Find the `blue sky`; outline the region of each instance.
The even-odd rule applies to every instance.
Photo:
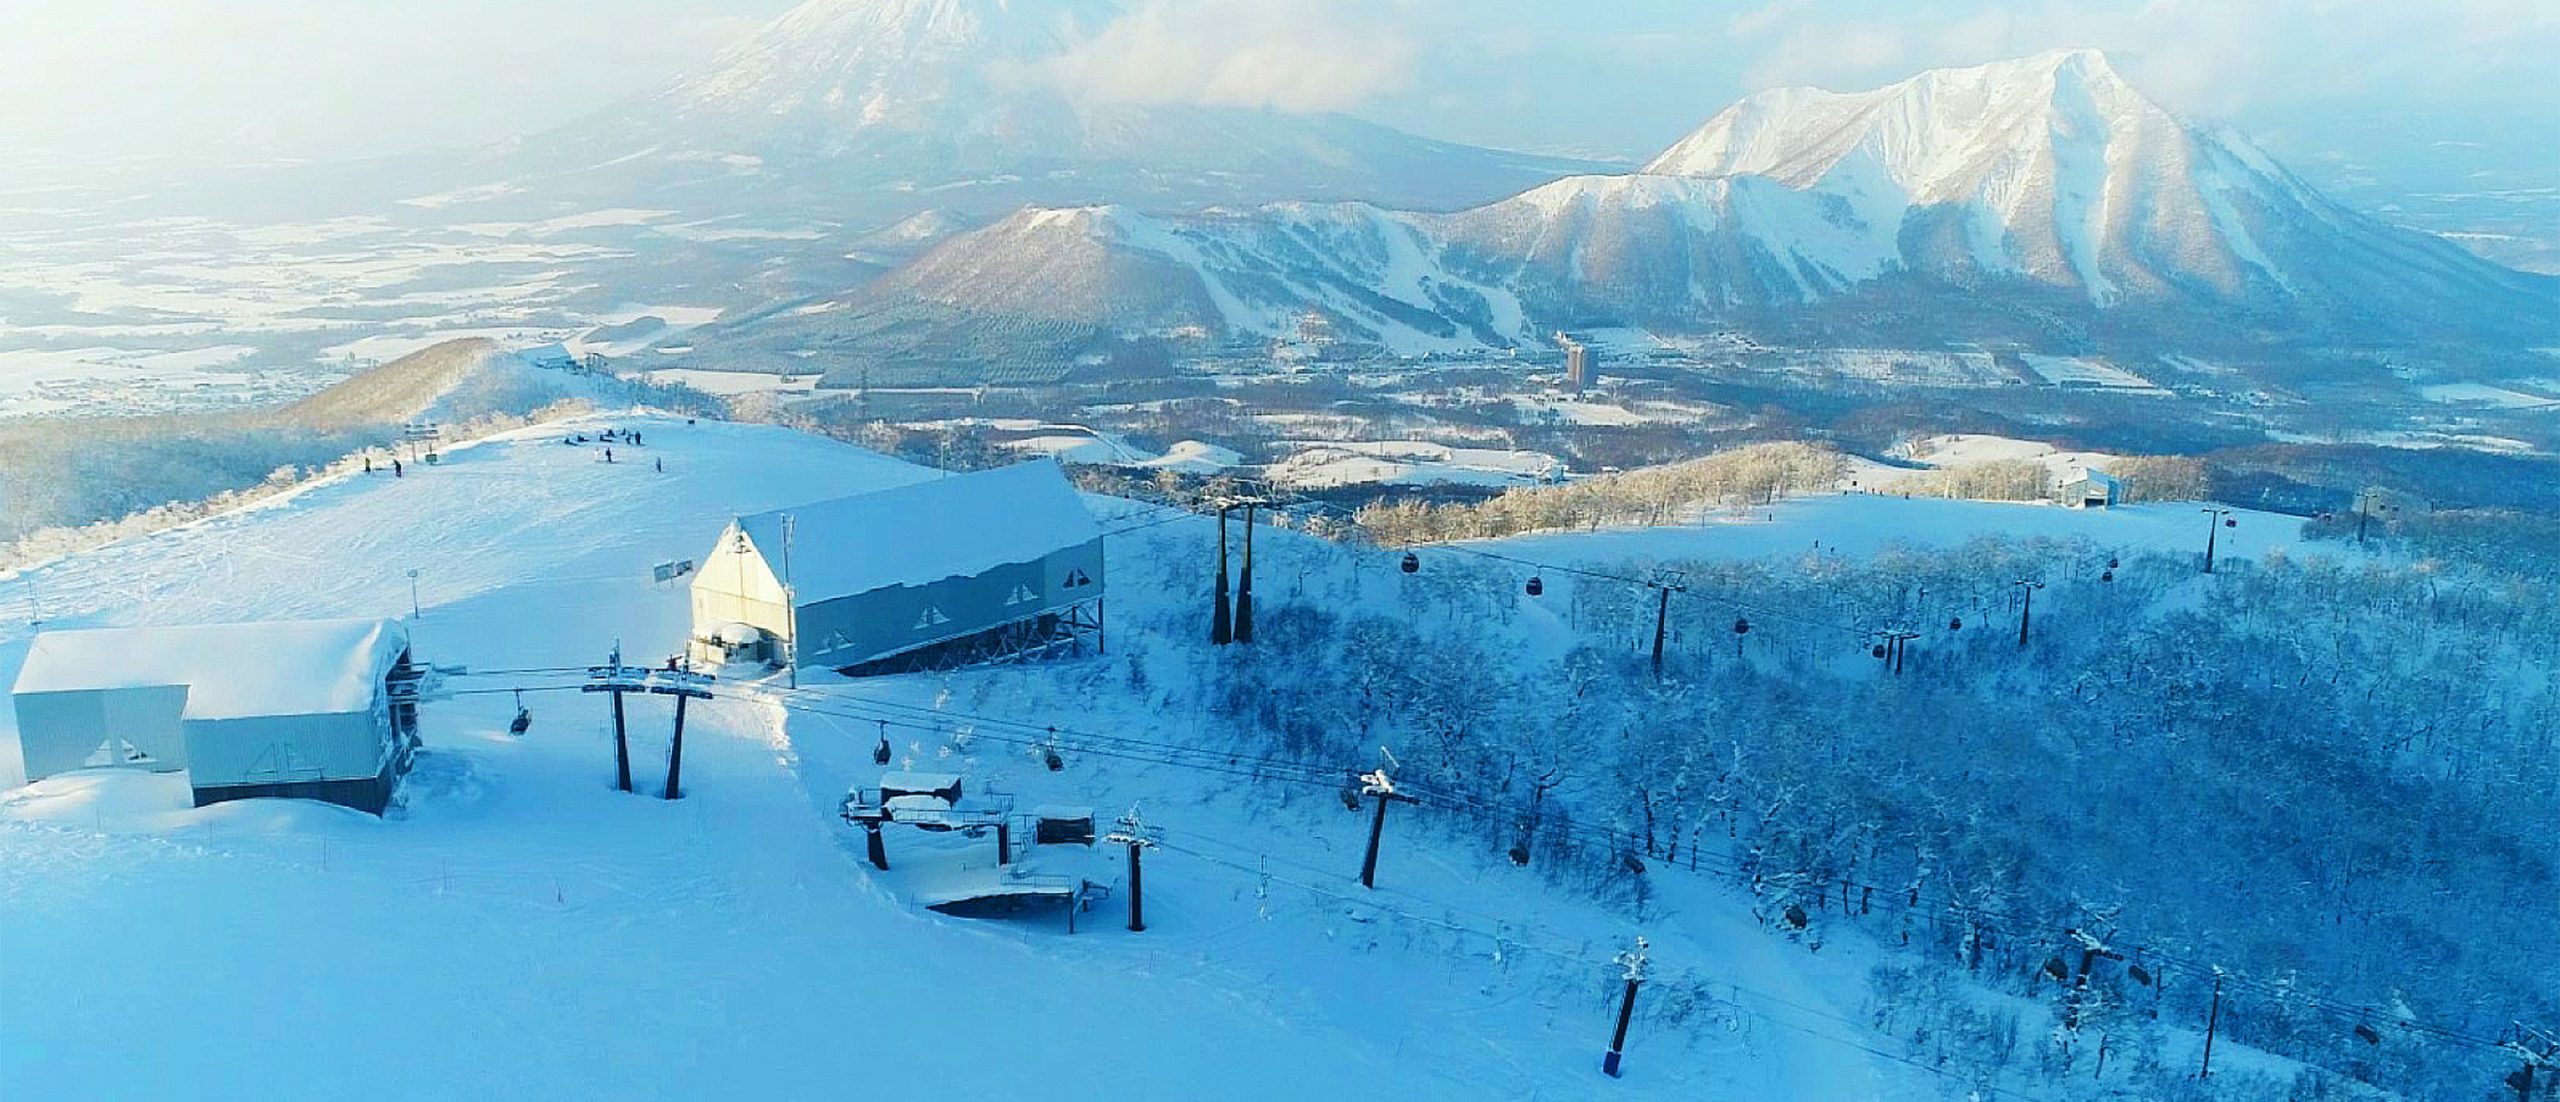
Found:
[[[2542,71],[2560,52],[2560,0],[1752,0],[1123,0],[1148,20],[1117,74],[1144,73],[1136,95],[1266,102],[1287,109],[1342,109],[1441,138],[1632,159],[1668,143],[1737,96],[1777,84],[1871,87],[1931,66],[1973,63],[2063,46],[2101,46],[2148,92],[2181,111],[2236,121],[2297,161],[2315,156],[2400,163],[2431,147],[2509,166],[2553,156],[2529,136],[2560,131],[2560,88]],[[332,157],[484,143],[540,129],[661,81],[790,5],[790,0],[0,0],[0,142],[31,148]],[[1251,47],[1263,51],[1268,87],[1226,74],[1211,84],[1204,61]]]

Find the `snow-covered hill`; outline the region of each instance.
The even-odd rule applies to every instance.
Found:
[[[862,295],[874,309],[916,304],[986,322],[1023,315],[1016,291],[1065,272],[1073,293],[1046,307],[1118,335],[1194,331],[1224,341],[1286,338],[1317,318],[1347,340],[1401,353],[1520,344],[1555,328],[1619,324],[1690,333],[1740,326],[1800,332],[1865,331],[1922,343],[2075,338],[2094,328],[2168,347],[2191,335],[2508,342],[2553,331],[2560,281],[2501,268],[2437,238],[2392,226],[2329,201],[2233,133],[2188,122],[2151,103],[2091,50],[1929,73],[1872,93],[1779,89],[1738,103],[1633,175],[1569,177],[1462,213],[1412,214],[1352,206],[1273,205],[1251,213],[1154,218],[1123,212],[1031,213],[953,240]]]
[[[1522,875],[1485,881],[1486,857],[1446,853],[1423,832],[1398,837],[1379,893],[1349,898],[1360,823],[1324,798],[1276,803],[1249,781],[1076,753],[1056,777],[999,743],[899,729],[900,753],[1044,800],[1143,808],[1169,845],[1147,864],[1148,933],[1123,932],[1114,895],[1068,935],[1054,915],[976,922],[929,914],[869,870],[834,801],[875,774],[871,724],[779,709],[780,692],[732,690],[692,713],[682,803],[654,798],[667,741],[664,710],[632,705],[642,796],[612,792],[610,742],[599,697],[535,691],[531,734],[509,738],[511,670],[585,663],[618,643],[637,660],[680,649],[688,625],[685,589],[650,584],[652,563],[699,554],[732,515],[930,478],[933,472],[796,432],[631,416],[532,430],[461,449],[404,479],[349,477],[260,508],[68,559],[10,584],[11,614],[0,628],[0,685],[13,678],[30,639],[14,586],[29,585],[47,625],[66,627],[406,613],[412,567],[425,614],[410,624],[422,660],[480,670],[424,709],[427,747],[392,819],[269,800],[189,810],[179,777],[83,772],[23,786],[10,713],[0,708],[0,1079],[36,1095],[190,1097],[254,1078],[267,1098],[450,1098],[463,1095],[812,1097],[852,1090],[1001,1097],[1290,1099],[1372,1089],[1429,1100],[1573,1096],[1596,1088],[1622,920]],[[1687,1098],[1703,1084],[1749,1097],[1868,1098],[1912,1073],[1818,1038],[1852,1016],[1860,957],[1811,958],[1701,883],[1678,891],[1691,917],[1656,943],[1720,973],[1767,995],[1766,1018],[1644,1040],[1620,1090],[1630,1098]],[[1118,683],[1122,666],[1090,661],[1002,673],[835,684],[817,698],[849,709],[871,699],[949,713],[1025,708],[1055,687]],[[1176,643],[1142,626],[1173,605],[1210,521],[1115,538],[1114,650],[1166,654]],[[1110,709],[1043,720],[1168,738],[1159,705],[1134,692]],[[617,465],[559,442],[561,432],[612,426],[644,433]],[[97,1038],[149,1036],[149,1060]],[[1459,932],[1501,925],[1508,946]],[[903,861],[920,841],[909,832],[890,839]]]
[[[2468,659],[2419,646],[2331,662],[2338,632],[2394,623],[2453,567],[2325,563],[2287,518],[2244,514],[2225,552],[2265,558],[2218,589],[2192,569],[2197,516],[2183,505],[2101,512],[1826,494],[1675,528],[1539,535],[1427,555],[1411,576],[1387,553],[1264,530],[1260,643],[1211,651],[1198,629],[1213,522],[1104,498],[1113,584],[1110,655],[941,675],[721,683],[687,728],[685,799],[651,799],[667,750],[665,702],[633,703],[640,796],[614,793],[605,707],[576,684],[610,646],[652,662],[686,637],[686,591],[650,582],[652,564],[699,554],[733,515],[933,477],[931,471],[786,430],[627,414],[494,437],[402,478],[350,474],[248,509],[0,578],[0,682],[14,676],[32,633],[16,609],[61,627],[406,613],[423,659],[455,669],[423,710],[426,749],[391,818],[272,800],[190,809],[175,778],[92,771],[22,784],[12,715],[0,715],[0,1081],[37,1095],[195,1097],[254,1080],[266,1097],[820,1095],[841,1092],[1131,1098],[1752,1098],[1918,1102],[1968,1090],[2024,1097],[2159,1096],[2196,1060],[2205,976],[2178,953],[2227,952],[2300,970],[2277,987],[2239,975],[2224,1026],[2399,1084],[2431,1038],[2378,1013],[2379,1050],[2321,1016],[2322,981],[2397,988],[2415,967],[2482,977],[2408,992],[2419,1021],[2509,1002],[2547,966],[2505,949],[2547,928],[2548,900],[2506,887],[2546,845],[2474,816],[2472,800],[2544,801],[2528,775],[2491,794],[2472,768],[2333,825],[2373,856],[2330,870],[2290,826],[2390,773],[2353,755],[2297,755],[2272,732],[2328,710],[2308,662],[2395,730],[2407,700],[2368,697],[2355,679]],[[1036,803],[1139,809],[1164,835],[1146,866],[1148,931],[1121,930],[1126,871],[1112,847],[1075,858],[1115,891],[1068,935],[1052,913],[966,921],[921,910],[900,878],[871,872],[835,801],[870,777],[884,729],[896,763],[955,770]],[[1365,818],[1342,810],[1331,777],[1296,786],[1236,717],[1300,727],[1372,765],[1375,741],[1393,741],[1413,778],[1518,733],[1504,699],[1526,697],[1545,741],[1491,747],[1493,768],[1561,776],[1533,863],[1518,866],[1454,802],[1398,812],[1373,893],[1355,886]],[[1984,914],[2017,913],[2057,880],[2132,898],[2128,929],[2206,904],[2233,918],[2207,943],[2172,939],[2169,983],[2137,986],[2113,965],[2075,1055],[2056,1055],[2056,987],[2038,981],[2060,922],[1976,940]],[[2036,631],[2130,655],[2115,676],[2046,676],[2003,627],[1928,632],[1912,679],[1888,677],[1822,621],[1848,602],[2004,622],[1997,595],[1955,584],[2050,568]],[[1616,569],[1687,561],[1693,584],[1812,587],[1736,644],[1726,606],[1682,609],[1671,685],[1654,684],[1618,642],[1653,597],[1558,569],[1532,599],[1509,571],[1535,561]],[[1598,1076],[1620,974],[1609,955],[1639,931],[1655,945],[1623,1081]],[[2226,1037],[2198,1099],[2284,1098],[2296,1066]],[[1554,845],[1578,832],[1639,829],[1606,809],[1637,792],[1680,844],[1570,865]],[[2115,816],[2181,815],[2198,786],[2236,794],[2249,813],[2192,819],[2181,847],[2117,853]],[[1916,859],[1909,892],[1965,891],[1951,911],[1902,911],[1900,887],[1796,921],[1784,909]],[[1934,783],[1966,828],[1911,853],[1888,842],[1909,787]],[[1851,707],[1927,718],[1870,745],[1818,711],[1835,693]],[[891,837],[900,866],[986,852],[988,841]],[[2518,603],[2455,578],[2442,631]],[[2423,929],[2436,938],[2422,963],[2335,952]],[[643,432],[615,464],[561,434],[610,426]],[[2225,711],[2231,684],[2263,687],[2306,717]],[[2289,586],[2331,613],[2308,625],[2257,607]],[[1732,818],[1691,815],[1771,783],[1788,795]],[[2521,769],[2500,729],[2461,751]],[[1921,570],[1920,603],[1861,559]],[[2200,656],[2239,653],[2263,665],[2217,681]],[[2437,844],[2511,877],[2436,870]],[[1047,727],[1065,751],[1054,772],[1021,741]],[[2309,905],[2325,920],[2305,926],[2245,916]],[[2402,898],[2438,898],[2461,919],[2398,910]],[[2147,688],[2164,653],[2182,705]],[[2378,605],[2341,578],[2412,589]],[[2123,577],[2096,581],[2102,546],[2125,555]],[[1938,759],[1943,740],[2014,740]],[[1699,725],[1653,728],[1650,709],[1678,709]],[[1985,866],[2028,838],[2034,862]],[[531,731],[507,734],[522,686]],[[1467,699],[1406,699],[1445,681]],[[2093,1035],[2120,1055],[2093,1071]],[[1332,684],[1273,681],[1336,668]],[[2140,776],[2117,797],[2094,777]],[[2075,706],[2023,718],[2054,693]]]

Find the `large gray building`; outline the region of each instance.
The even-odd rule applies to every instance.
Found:
[[[11,693],[26,776],[29,781],[80,768],[113,767],[188,773],[196,806],[254,796],[313,798],[381,813],[416,748],[416,677],[405,628],[388,619],[56,631],[37,635]]]
[[[950,476],[864,495],[738,518],[722,534],[692,580],[693,654],[698,662],[759,660],[864,673],[965,664],[1022,651],[1101,640],[1104,586],[1102,532],[1057,464],[1043,460],[995,470]]]

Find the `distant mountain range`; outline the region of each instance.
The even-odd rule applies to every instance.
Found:
[[[1109,201],[1157,211],[1292,199],[1362,200],[1403,207],[1450,209],[1479,204],[1594,165],[1429,140],[1338,114],[1303,115],[1256,109],[1089,102],[1060,88],[1047,69],[1124,13],[1113,0],[812,0],[726,50],[704,69],[576,123],[491,152],[467,167],[442,198],[819,214],[861,228],[936,209],[981,222],[1027,204]]]
[[[2434,236],[2398,228],[2330,201],[2235,134],[2186,122],[2150,102],[2094,51],[2063,51],[1975,68],[1936,71],[1866,94],[1785,88],[1744,99],[1631,175],[1574,175],[1458,213],[1417,213],[1368,204],[1289,203],[1170,216],[1122,205],[1028,210],[948,240],[876,281],[836,297],[703,334],[720,356],[823,354],[966,376],[975,362],[1062,375],[1124,361],[1131,341],[1159,340],[1178,352],[1246,348],[1305,338],[1404,355],[1534,345],[1559,328],[1626,325],[1682,335],[1731,331],[1809,341],[2048,344],[2091,340],[2353,342],[2516,342],[2551,339],[2560,324],[2560,279],[2506,270]]]

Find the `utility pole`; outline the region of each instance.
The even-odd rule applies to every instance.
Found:
[[[1675,592],[1685,592],[1685,571],[1661,571],[1650,585],[1658,591],[1657,623],[1651,651],[1651,666],[1653,675],[1657,681],[1662,677],[1665,646],[1667,638],[1667,615],[1671,595]]]
[[[2198,1078],[2202,1080],[2209,1077],[2211,1056],[2218,1027],[2219,1014],[2222,1003],[2222,994],[2226,975],[2223,969],[2216,965],[2214,972],[2215,978],[2206,1034],[2204,1040],[2202,1060]]]
[[[796,589],[792,581],[791,559],[796,530],[795,515],[786,512],[782,518],[784,540],[783,544],[784,588],[786,623],[789,636],[786,649],[785,661],[787,684],[793,690],[797,689],[796,673],[799,662],[799,639],[796,614]]]
[[[1374,889],[1376,869],[1387,807],[1392,802],[1418,802],[1413,797],[1397,792],[1388,771],[1397,764],[1392,754],[1381,747],[1383,762],[1375,771],[1358,775],[1363,794],[1373,800],[1374,812],[1360,877],[1363,887]]]
[[[862,825],[866,835],[866,856],[876,869],[887,872],[890,868],[883,837],[882,824],[876,819],[864,820]]]
[[[1128,851],[1129,865],[1129,899],[1127,928],[1132,932],[1142,932],[1146,929],[1143,918],[1142,853],[1156,845],[1155,832],[1142,821],[1137,808],[1134,804],[1128,812],[1119,819],[1117,828],[1104,838],[1107,843],[1125,845]]]
[[[680,775],[684,728],[689,700],[695,699],[712,699],[712,694],[701,686],[713,680],[711,675],[694,673],[688,669],[667,671],[658,675],[648,690],[651,694],[674,696],[676,700],[675,718],[665,790],[663,798],[671,801],[681,798]]]
[[[1616,954],[1612,961],[1621,966],[1624,990],[1612,1040],[1603,1062],[1604,1073],[1613,1078],[1620,1077],[1622,1056],[1638,990],[1646,980],[1649,972],[1649,942],[1640,936],[1635,939],[1633,948]]]
[[[2560,1063],[2560,1041],[2545,1033],[2518,1023],[2511,1028],[2512,1039],[2503,1044],[2511,1055],[2523,1061],[2520,1069],[2507,1076],[2505,1082],[2516,1091],[2517,1102],[2531,1102],[2537,1083],[2544,1080],[2540,1074]]]
[[[1228,506],[1221,502],[1218,513],[1218,535],[1217,570],[1213,597],[1212,644],[1222,646],[1234,642],[1234,636],[1229,604],[1227,529]]]
[[[2018,638],[2018,647],[2023,648],[2028,644],[2033,592],[2044,587],[2043,582],[2023,579],[2015,583],[2023,594],[2024,598],[2021,608],[2021,617]]]
[[[2236,527],[2237,522],[2232,517],[2232,510],[2213,507],[2205,507],[2200,510],[2209,516],[2209,536],[2204,561],[2204,574],[2215,574],[2219,531],[2225,527]]]
[[[2101,957],[2122,960],[2121,954],[2108,947],[2101,939],[2077,929],[2065,932],[2079,944],[2082,954],[2074,982],[2063,1024],[2066,1031],[2074,1031],[2078,1029],[2088,996],[2089,979],[2095,960]]]
[[[2358,517],[2357,540],[2360,548],[2366,545],[2369,521],[2378,513],[2387,516],[2399,512],[2398,508],[2382,500],[2383,492],[2376,488],[2367,488],[2358,494]]]
[[[627,667],[622,664],[620,648],[618,644],[611,653],[608,665],[588,668],[588,683],[580,688],[583,693],[611,693],[618,789],[626,794],[633,791],[630,774],[623,694],[644,690],[648,671]]]
[[[1252,593],[1254,536],[1256,524],[1256,503],[1248,499],[1245,508],[1245,528],[1243,544],[1243,557],[1235,603],[1233,622],[1233,638],[1236,643],[1249,644],[1254,640],[1252,623],[1253,603]]]
[[[1886,661],[1891,674],[1898,677],[1903,673],[1908,642],[1919,637],[1919,633],[1907,630],[1897,630],[1884,633],[1886,644]]]

